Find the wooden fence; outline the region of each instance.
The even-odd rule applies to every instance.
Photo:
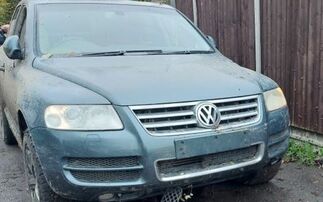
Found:
[[[262,72],[276,81],[283,89],[286,95],[289,105],[293,125],[307,130],[323,134],[323,0],[261,0],[261,23],[262,65]],[[197,23],[199,27],[205,34],[212,35],[216,40],[222,53],[232,59],[239,64],[251,69],[255,69],[255,46],[254,11],[254,0],[197,0]],[[193,5],[192,0],[176,0],[176,7],[193,20]]]

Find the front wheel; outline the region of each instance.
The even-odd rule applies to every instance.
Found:
[[[25,173],[27,180],[29,190],[31,195],[32,201],[33,202],[62,202],[67,201],[52,191],[48,184],[41,167],[32,141],[30,135],[28,131],[25,131],[24,134],[23,144],[24,164]]]

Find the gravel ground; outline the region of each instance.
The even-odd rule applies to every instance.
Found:
[[[22,153],[18,146],[6,146],[3,142],[1,136],[0,145],[0,202],[26,202],[30,201],[30,197],[27,193],[27,189],[26,182],[24,176],[23,166]]]
[[[269,184],[253,187],[232,185],[227,183],[213,186],[205,188],[201,193],[195,195],[192,202],[245,202],[249,201],[258,202],[258,201],[267,202],[279,201],[284,202],[323,202],[323,169],[320,169],[312,167],[307,167],[294,163],[290,163],[282,166],[281,170],[277,177]],[[5,146],[1,136],[0,147],[0,202],[27,202],[31,200],[27,192],[23,169],[22,154],[20,150],[17,146]]]
[[[319,169],[314,167],[307,167],[294,163],[291,163],[283,165],[278,175],[268,184],[253,187],[247,186],[240,186],[228,184],[215,185],[204,189],[202,193],[197,196],[195,202],[246,202],[250,201],[255,202],[271,202],[275,201],[280,202],[323,202],[323,169]]]

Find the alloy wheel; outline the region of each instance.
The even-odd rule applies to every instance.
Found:
[[[35,166],[33,158],[32,153],[27,145],[26,144],[25,151],[25,159],[25,170],[27,178],[28,187],[31,195],[32,202],[40,202],[39,192],[39,188],[36,177],[35,170]]]

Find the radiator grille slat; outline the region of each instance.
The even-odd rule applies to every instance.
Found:
[[[135,106],[130,107],[139,121],[148,132],[153,135],[158,135],[162,136],[167,135],[178,135],[211,131],[213,129],[206,129],[199,126],[195,114],[195,106],[203,102],[203,101],[200,102],[194,102],[176,103],[155,105]],[[217,130],[221,130],[229,128],[241,127],[247,125],[255,123],[260,120],[261,108],[259,95],[250,96],[209,101],[207,101],[216,105],[221,114],[221,121]]]
[[[184,111],[168,112],[152,113],[146,113],[138,115],[138,118],[141,119],[147,119],[164,118],[174,117],[189,116],[193,116],[194,114],[195,113],[191,110],[182,110]]]
[[[224,112],[229,111],[239,110],[253,108],[257,108],[258,104],[256,103],[253,103],[249,104],[243,104],[223,107],[219,108],[220,112]]]
[[[197,124],[197,123],[196,119],[188,119],[190,120],[185,120],[169,121],[164,121],[158,122],[146,123],[142,124],[147,128],[159,128],[166,127],[177,126],[188,125]]]
[[[221,121],[231,120],[234,119],[243,118],[247,118],[255,116],[257,116],[258,112],[256,111],[252,111],[248,112],[237,113],[226,115],[221,116]]]

